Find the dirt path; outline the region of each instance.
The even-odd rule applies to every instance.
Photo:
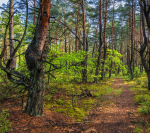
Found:
[[[100,133],[133,133],[134,126],[132,122],[133,121],[134,121],[136,115],[135,110],[136,112],[136,106],[135,108],[134,102],[129,89],[128,85],[124,84],[123,80],[119,78],[115,78],[112,88],[117,89],[121,86],[125,89],[123,91],[122,89],[122,94],[119,96],[118,97],[114,96],[110,95],[112,96],[107,97],[107,99],[110,99],[110,104],[105,106],[100,107],[92,112],[90,115],[91,119],[94,122],[90,124],[90,126],[91,127],[87,126],[89,129],[86,130],[87,133],[93,131],[93,133],[95,132]]]

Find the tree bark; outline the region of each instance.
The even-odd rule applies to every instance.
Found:
[[[121,37],[121,43],[120,52],[123,56],[123,28],[122,26]],[[121,59],[123,64],[123,57]]]
[[[127,65],[129,69],[130,67],[130,41],[129,36],[130,34],[129,21],[128,19],[127,33]]]
[[[113,32],[114,20],[114,10],[115,4],[115,0],[114,0],[113,9],[113,16],[112,20],[113,18],[112,23],[112,38],[111,36],[112,42],[111,40],[112,44],[112,49],[114,55],[114,53],[113,48],[114,50],[113,46],[114,48],[113,37]],[[112,70],[113,62],[111,61],[109,72],[109,79],[111,76]]]
[[[36,16],[35,11],[35,0],[34,1],[34,18],[33,25],[35,25],[35,20]]]
[[[97,42],[97,33],[99,22],[96,29],[95,38],[95,40],[92,52],[92,58],[95,50],[95,45],[98,45],[96,44]]]
[[[104,51],[103,58],[102,67],[101,80],[103,80],[105,75],[105,68],[103,67],[105,67],[106,53],[107,48],[106,43],[106,31],[107,17],[107,8],[108,0],[106,0],[106,6],[105,15],[104,28]]]
[[[101,58],[102,46],[102,0],[100,0],[100,1],[99,5],[100,3],[99,8],[99,47],[98,51],[99,53],[97,63],[95,75],[94,81],[96,84],[98,80],[97,77],[99,73],[100,69]]]
[[[142,64],[144,67],[146,74],[147,72],[148,84],[148,90],[150,90],[150,69],[148,65],[147,63],[146,65],[146,58],[144,54],[144,53],[146,49],[147,46],[148,48],[147,36],[146,38],[145,24],[143,14],[144,11],[142,10],[147,10],[144,8],[146,8],[145,4],[143,8],[143,6],[141,2],[140,1],[141,11],[142,25],[143,32],[144,42],[143,41],[141,42],[140,53],[141,60]],[[148,24],[149,26],[148,22],[150,21],[147,21],[147,25],[149,30],[150,30],[150,26],[149,28]]]
[[[78,37],[78,25],[79,13],[79,9],[77,12],[76,19],[75,28],[76,32],[75,45],[75,52],[77,52],[77,45],[79,47],[78,44],[77,35]],[[79,4],[78,5],[79,7]],[[79,48],[78,48],[78,49],[79,49]]]
[[[8,0],[10,1],[9,12],[9,17],[10,21],[9,26],[9,39],[10,53],[10,59],[12,56],[13,51],[14,53],[14,39],[13,41],[14,37],[13,26],[13,0]],[[14,59],[11,61],[11,63],[10,67],[14,69],[16,68],[16,58],[12,58]]]
[[[25,56],[27,65],[30,72],[30,85],[28,89],[28,96],[27,103],[25,109],[25,110],[29,115],[40,116],[42,115],[43,111],[43,102],[45,89],[45,85],[44,66],[44,61],[48,53],[49,46],[46,44],[45,44],[48,27],[50,15],[50,0],[40,0],[40,12],[36,27],[35,35],[31,43],[27,48]]]
[[[84,4],[84,0],[82,0],[82,12],[83,26],[83,51],[87,52],[85,51],[87,51],[87,48],[86,43],[87,45],[86,40],[86,36],[85,23],[85,15]],[[87,82],[87,56],[86,54],[83,62],[83,65],[84,69],[82,71],[82,80],[83,82]]]
[[[132,20],[131,27],[132,25],[131,30],[131,55],[130,66],[129,64],[130,68],[130,71],[131,77],[130,77],[132,81],[134,77],[133,73],[134,75],[134,71],[133,66],[134,62],[133,57],[134,59],[133,55],[134,57],[134,49],[133,51],[134,45],[133,47],[134,43],[133,45],[133,38],[134,40],[133,35],[133,29],[134,21],[133,23],[134,13],[133,6],[134,0],[132,0]]]

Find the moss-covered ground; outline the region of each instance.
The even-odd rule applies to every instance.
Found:
[[[129,78],[127,77],[123,77],[126,84],[128,84],[130,87],[130,89],[134,97],[134,99],[138,109],[138,114],[141,118],[142,117],[140,121],[136,123],[138,124],[137,125],[135,129],[135,132],[140,133],[144,132],[149,133],[150,131],[150,124],[149,126],[150,120],[149,121],[150,111],[150,91],[148,89],[148,84],[147,75],[145,74],[141,74],[141,76],[137,78],[134,78],[134,80],[129,80]]]
[[[82,83],[68,82],[64,82],[52,81],[49,83],[49,87],[46,89],[45,102],[44,107],[47,109],[54,111],[64,113],[62,114],[67,115],[72,119],[76,119],[74,120],[80,121],[84,119],[84,117],[88,115],[90,110],[94,108],[96,108],[96,106],[101,106],[103,102],[109,102],[109,100],[104,99],[103,96],[105,95],[109,95],[113,93],[113,94],[117,95],[117,96],[121,94],[121,89],[122,91],[121,87],[120,90],[115,90],[111,87],[113,80],[113,78],[111,78],[111,79],[103,81],[97,84],[93,83]],[[81,95],[84,94],[85,90],[87,90],[92,94],[92,98],[91,96]]]

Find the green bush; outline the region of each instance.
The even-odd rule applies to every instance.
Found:
[[[141,79],[137,79],[136,82],[137,85],[141,85],[142,81],[141,83]]]
[[[7,117],[9,116],[9,113],[6,113],[7,110],[2,109],[2,111],[0,113],[0,132],[3,133],[7,132],[8,131],[12,131],[11,128],[11,123],[8,119],[7,121]]]
[[[150,101],[148,101],[144,103],[141,103],[142,106],[141,106],[139,110],[142,114],[146,114],[150,113]]]
[[[136,67],[134,69],[134,78],[139,78],[141,75],[140,68]]]
[[[148,88],[148,80],[146,79],[144,79],[142,86],[144,88]]]
[[[145,100],[145,99],[144,95],[136,95],[135,98],[136,103],[138,103],[139,104],[144,102]]]

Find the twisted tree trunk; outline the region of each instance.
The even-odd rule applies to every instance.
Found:
[[[44,67],[44,61],[47,55],[48,51],[47,51],[49,48],[47,44],[45,44],[45,43],[47,32],[49,22],[50,14],[50,0],[40,0],[40,12],[36,27],[35,35],[31,43],[27,48],[25,56],[27,65],[30,72],[30,85],[28,89],[28,96],[27,103],[25,109],[26,112],[30,115],[41,116],[43,112],[43,103],[45,87]]]

